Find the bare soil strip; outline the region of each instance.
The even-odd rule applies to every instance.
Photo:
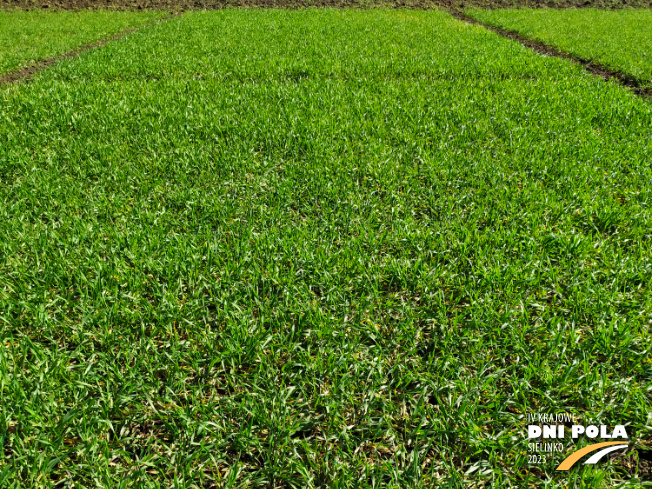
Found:
[[[65,10],[98,9],[123,10],[135,10],[148,9],[170,11],[177,11],[201,9],[246,8],[285,8],[290,9],[328,7],[333,8],[411,8],[418,9],[451,8],[459,9],[470,8],[552,8],[556,9],[573,8],[592,8],[609,9],[632,8],[652,8],[652,0],[0,0],[0,9],[42,9]]]
[[[108,38],[92,43],[81,46],[65,54],[41,60],[31,65],[12,72],[0,75],[0,86],[22,81],[27,81],[44,69],[64,60],[73,58],[87,51],[104,46],[110,42],[120,39],[142,28],[153,24],[147,24],[142,26],[127,29]],[[171,14],[170,16],[157,20],[156,23],[163,22],[179,14]]]
[[[565,59],[581,65],[592,74],[600,77],[607,81],[614,80],[637,95],[647,98],[652,98],[652,89],[644,87],[642,81],[630,75],[606,67],[584,58],[569,53],[563,52],[554,47],[535,40],[527,38],[517,32],[503,29],[481,22],[466,15],[459,10],[451,9],[450,13],[455,17],[470,24],[478,25],[497,33],[502,36],[518,42],[542,55],[553,56]]]

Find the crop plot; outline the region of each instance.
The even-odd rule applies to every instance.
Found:
[[[17,10],[5,11],[0,10],[0,75],[28,66],[37,61],[60,55],[86,44],[104,39],[127,29],[141,26],[163,16],[161,12],[123,12],[91,11],[65,12],[21,11]]]
[[[652,10],[620,10],[610,11],[590,9],[564,10],[542,9],[544,10],[519,9],[515,10],[466,10],[466,14],[477,20],[504,29],[516,32],[524,36],[558,48],[562,51],[599,64],[611,69],[619,71],[636,79],[646,88],[652,88]]]
[[[651,209],[652,105],[564,60],[541,57],[499,36],[436,11],[228,10],[188,13],[44,71],[29,84],[0,87],[0,439],[0,486],[54,485],[72,479],[78,487],[252,486],[287,487],[429,487],[446,482],[451,487],[587,487],[649,478],[649,466],[632,462],[634,454],[594,468],[580,468],[555,485],[554,463],[527,465],[523,421],[527,411],[601,411],[604,422],[627,423],[642,441],[648,440],[652,293]]]

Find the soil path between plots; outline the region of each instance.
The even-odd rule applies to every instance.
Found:
[[[106,45],[111,42],[122,38],[145,27],[157,24],[171,19],[180,15],[176,13],[160,19],[153,23],[127,29],[107,38],[88,44],[79,47],[67,53],[38,61],[33,64],[15,71],[0,75],[0,86],[8,85],[17,82],[28,81],[39,72],[64,60],[76,57],[83,53]]]
[[[539,41],[527,38],[519,33],[514,31],[504,29],[488,24],[482,22],[468,16],[459,10],[452,9],[448,11],[456,18],[470,24],[481,26],[511,40],[518,42],[540,54],[557,57],[568,60],[581,65],[589,72],[594,75],[602,78],[607,81],[614,80],[634,93],[639,96],[652,99],[652,88],[645,88],[642,82],[631,75],[608,68],[592,61],[569,53],[563,52],[554,47]]]
[[[589,72],[606,80],[614,80],[637,95],[647,98],[652,99],[652,88],[643,87],[641,81],[632,76],[625,73],[610,69],[592,61],[569,53],[563,52],[554,47],[539,41],[527,38],[518,32],[504,29],[477,20],[452,7],[448,12],[456,18],[470,24],[481,26],[511,40],[518,42],[540,54],[566,59],[581,65]],[[45,59],[23,68],[0,76],[0,86],[22,81],[27,81],[40,71],[61,61],[75,57],[87,51],[104,46],[110,42],[117,40],[152,24],[147,24],[142,26],[128,29],[105,39],[79,47],[65,54]],[[178,11],[156,21],[155,23],[165,22],[180,15]]]

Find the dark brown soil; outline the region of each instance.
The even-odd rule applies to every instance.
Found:
[[[652,89],[644,87],[642,81],[635,78],[627,74],[610,69],[578,56],[560,51],[554,47],[537,41],[526,38],[516,32],[506,30],[489,25],[478,21],[467,16],[463,12],[456,10],[451,10],[450,13],[457,18],[469,23],[482,26],[499,34],[504,37],[514,40],[531,49],[541,54],[563,58],[582,65],[589,72],[606,80],[614,80],[631,90],[638,95],[652,99]]]
[[[218,9],[230,7],[269,8],[295,8],[318,7],[351,8],[368,8],[377,7],[430,9],[440,7],[461,9],[469,7],[490,8],[542,7],[555,8],[575,8],[590,7],[610,9],[639,7],[637,8],[652,8],[652,0],[0,0],[0,9],[14,8],[27,9],[64,9],[68,10],[95,9],[135,10],[146,9],[177,11],[196,9]]]

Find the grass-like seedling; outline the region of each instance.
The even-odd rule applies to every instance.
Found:
[[[47,58],[64,54],[83,45],[104,39],[127,29],[140,26],[162,17],[164,13],[151,11],[134,12],[98,11],[80,11],[76,12],[58,11],[54,12],[13,10],[5,11],[0,10],[0,74],[16,70]]]
[[[618,483],[639,484],[646,472],[633,450],[625,458],[559,475],[554,456],[541,466],[528,464],[525,412],[566,412],[598,418],[605,424],[625,424],[636,445],[649,443],[652,294],[651,209],[652,106],[616,85],[594,78],[568,61],[538,56],[518,44],[439,12],[395,11],[228,11],[192,13],[155,25],[42,73],[29,84],[0,89],[0,407],[1,487],[53,486],[73,480],[76,487],[462,487],[606,487]]]
[[[528,9],[504,10],[478,10],[468,9],[465,13],[479,21],[522,34],[524,36],[544,43],[572,55],[598,63],[608,68],[622,72],[641,82],[642,87],[652,88],[652,10],[606,10],[586,9],[568,10]]]

